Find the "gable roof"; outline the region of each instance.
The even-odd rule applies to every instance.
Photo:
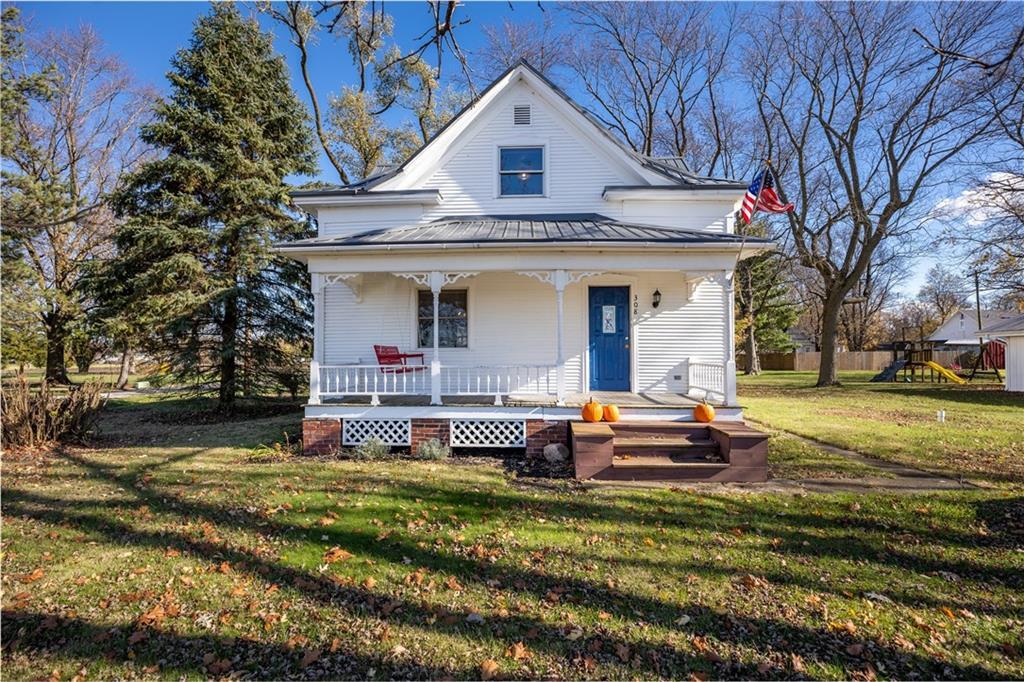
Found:
[[[311,238],[281,243],[277,246],[282,250],[320,248],[343,249],[347,247],[453,245],[488,245],[493,246],[533,244],[601,244],[681,246],[702,246],[732,249],[746,247],[759,250],[772,246],[770,240],[733,234],[668,228],[614,220],[598,213],[472,216],[449,216],[427,223],[374,230],[352,235]]]
[[[947,319],[929,336],[928,340],[943,343],[947,345],[976,345],[978,332],[977,309],[965,308],[957,311]],[[1001,310],[981,309],[982,329],[985,333],[993,326],[1017,316],[1017,312]]]
[[[984,326],[978,335],[993,336],[1024,336],[1024,314],[1020,314],[1015,316],[1007,318],[993,324]]]
[[[427,150],[442,139],[458,123],[468,116],[477,116],[484,108],[477,105],[497,94],[499,90],[512,83],[517,72],[529,74],[570,107],[587,122],[585,128],[611,144],[632,166],[669,182],[662,185],[650,184],[641,187],[667,186],[680,189],[745,189],[748,183],[732,180],[700,176],[690,171],[680,157],[651,157],[638,153],[625,144],[590,113],[544,75],[525,60],[521,60],[508,68],[436,132],[432,138],[421,146],[399,165],[382,171],[372,176],[353,183],[315,190],[304,190],[302,196],[340,196],[369,192],[401,174]]]

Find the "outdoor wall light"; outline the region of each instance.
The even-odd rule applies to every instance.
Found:
[[[661,292],[656,289],[652,297],[652,304],[653,308],[658,308],[660,304],[662,296]]]

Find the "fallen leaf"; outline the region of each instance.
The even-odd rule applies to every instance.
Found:
[[[864,651],[864,645],[859,643],[855,643],[847,646],[846,649],[846,653],[852,656],[861,656]]]
[[[523,642],[519,641],[511,645],[506,651],[506,655],[516,661],[528,659],[531,654],[526,646]]]
[[[498,663],[492,659],[486,659],[481,662],[479,669],[481,680],[493,680],[498,673],[499,667]]]
[[[630,647],[624,643],[617,643],[614,648],[616,656],[624,663],[627,663],[629,661],[631,653]]]
[[[307,668],[318,660],[320,659],[321,653],[320,649],[307,649],[299,662],[300,668]]]
[[[371,576],[365,579],[362,583],[363,587],[368,590],[372,590],[375,586],[377,581]]]
[[[583,629],[577,626],[573,626],[565,635],[565,638],[570,641],[575,641],[579,639],[583,636]]]
[[[45,573],[42,568],[37,568],[31,572],[18,577],[19,583],[28,584],[37,581],[44,577]]]
[[[325,563],[333,563],[350,559],[353,555],[353,554],[339,547],[335,546],[325,551],[322,558]]]

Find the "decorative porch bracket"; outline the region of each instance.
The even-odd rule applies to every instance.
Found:
[[[552,271],[520,271],[516,274],[535,278],[543,283],[551,284],[554,288],[556,293],[556,404],[565,405],[565,367],[564,338],[564,292],[566,287],[571,284],[576,283],[587,277],[603,274],[598,271],[578,271],[554,270]]]
[[[432,355],[431,362],[431,405],[442,405],[441,388],[441,365],[439,355],[439,296],[443,287],[455,283],[460,279],[475,276],[480,272],[449,272],[431,271],[427,272],[393,273],[397,276],[411,280],[420,286],[429,286],[433,296]]]
[[[696,294],[697,289],[703,282],[715,279],[716,273],[712,272],[688,271],[683,271],[684,287],[684,296],[686,304],[692,302]]]

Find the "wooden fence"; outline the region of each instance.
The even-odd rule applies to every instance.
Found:
[[[792,352],[790,353],[760,353],[761,368],[767,370],[816,371],[820,368],[821,352]],[[837,352],[837,370],[842,371],[880,371],[892,362],[892,351],[860,351],[858,352]],[[932,351],[932,359],[940,365],[947,366],[955,362],[960,354],[956,351]],[[740,354],[736,360],[737,368],[742,369],[745,365],[744,355]]]

